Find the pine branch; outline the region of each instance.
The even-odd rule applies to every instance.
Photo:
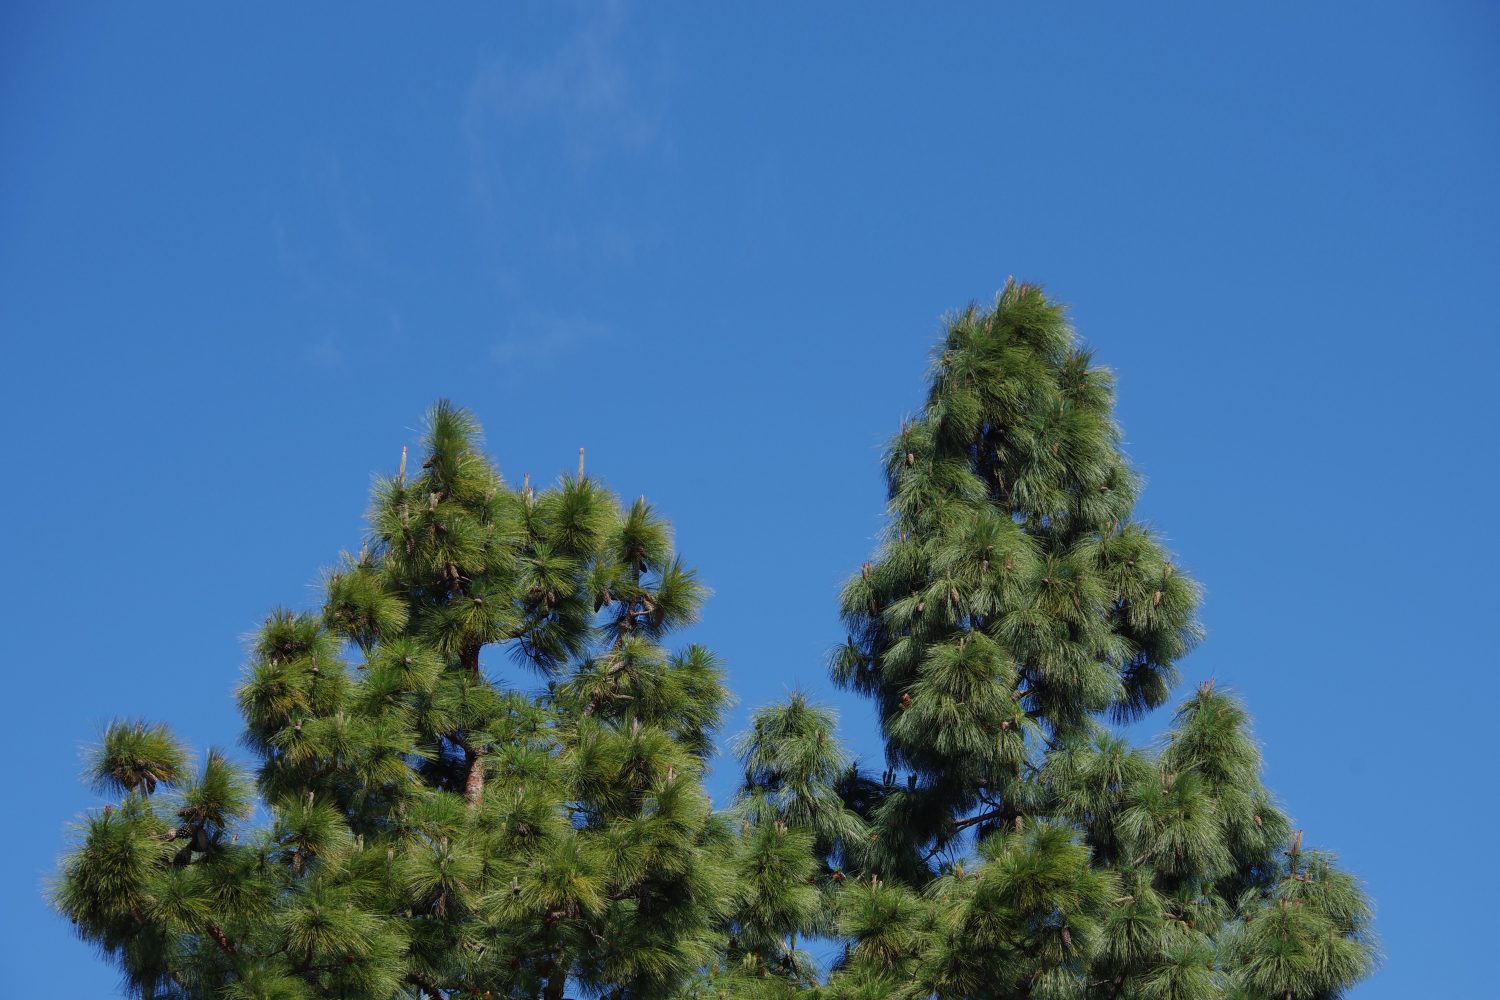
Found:
[[[233,957],[239,953],[237,947],[218,924],[212,920],[208,920],[205,925],[205,929],[214,942],[225,955]]]
[[[1007,811],[1003,806],[988,812],[983,813],[961,820],[956,821],[952,824],[954,832],[959,832],[975,825],[980,824],[989,820],[1001,818]]]

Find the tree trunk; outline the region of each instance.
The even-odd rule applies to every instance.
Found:
[[[555,962],[553,971],[549,977],[544,992],[544,1000],[563,1000],[567,974],[567,965],[560,960]]]
[[[476,807],[481,804],[485,783],[484,760],[485,752],[481,750],[467,750],[468,770],[465,783],[465,797],[470,805]]]

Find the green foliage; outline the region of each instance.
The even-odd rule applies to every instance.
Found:
[[[675,552],[669,526],[644,498],[625,504],[582,470],[545,490],[507,484],[483,453],[477,421],[445,402],[430,411],[421,465],[375,482],[365,543],[326,575],[321,609],[272,611],[252,641],[238,696],[253,773],[211,749],[196,769],[165,727],[127,720],[107,727],[87,775],[109,802],[82,821],[52,889],[55,904],[123,973],[132,996],[277,1000],[347,997],[824,1000],[1019,998],[1034,1000],[1315,1000],[1343,995],[1374,963],[1370,909],[1356,881],[1303,841],[1267,791],[1245,707],[1209,683],[1180,704],[1159,747],[1137,749],[1108,728],[1166,703],[1181,659],[1198,642],[1197,587],[1132,512],[1139,481],[1120,453],[1111,377],[1078,345],[1061,309],[1032,285],[1009,283],[991,310],[969,309],[947,323],[924,408],[895,435],[885,462],[891,523],[877,554],[848,581],[841,600],[849,638],[831,657],[834,679],[873,701],[888,753],[881,774],[863,771],[839,745],[834,715],[799,696],[756,710],[736,748],[745,778],[733,803],[716,812],[702,786],[729,700],[722,663],[704,647],[664,648],[672,633],[694,622],[708,591]]]
[[[147,795],[154,793],[159,783],[170,786],[180,781],[188,756],[164,725],[135,721],[117,721],[107,726],[100,744],[90,755],[89,776],[95,789],[103,793],[130,794],[139,791]]]
[[[1163,705],[1176,678],[1176,662],[1197,643],[1197,587],[1132,513],[1138,480],[1120,453],[1110,378],[1075,341],[1061,310],[1032,285],[1009,283],[991,311],[969,310],[951,319],[935,360],[927,404],[893,439],[886,462],[891,521],[883,546],[843,589],[849,639],[831,658],[836,681],[873,699],[886,740],[888,768],[879,780],[850,779],[846,799],[871,826],[859,888],[843,892],[840,930],[852,946],[828,985],[834,996],[1288,998],[1334,997],[1366,974],[1374,958],[1368,910],[1354,881],[1322,854],[1307,856],[1260,780],[1260,759],[1243,706],[1209,684],[1181,705],[1159,753],[1135,750],[1104,727]]]
[[[669,527],[645,500],[626,506],[593,478],[564,478],[551,490],[509,487],[480,452],[478,426],[469,414],[441,402],[430,414],[421,469],[376,482],[370,509],[371,533],[357,556],[345,556],[327,579],[319,612],[274,611],[254,638],[238,697],[246,725],[244,743],[260,762],[254,780],[211,750],[195,775],[165,727],[130,722],[111,725],[90,765],[95,785],[118,799],[86,820],[53,888],[58,907],[122,967],[132,992],[142,996],[317,997],[450,995],[561,996],[568,985],[623,998],[666,995],[694,978],[723,950],[746,851],[713,810],[700,782],[727,699],[721,664],[701,646],[670,654],[658,643],[695,618],[706,591],[673,553]],[[497,646],[553,682],[529,694],[484,654]],[[246,826],[258,794],[270,817],[260,829]]]

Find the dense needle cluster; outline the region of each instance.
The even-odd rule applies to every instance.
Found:
[[[1196,638],[1197,588],[1132,513],[1137,481],[1119,452],[1111,379],[1077,344],[1060,308],[1033,286],[1009,283],[991,310],[971,309],[948,322],[923,410],[901,428],[888,451],[889,536],[843,591],[848,641],[833,654],[834,679],[875,702],[888,754],[881,774],[862,772],[839,746],[832,714],[800,698],[759,710],[737,748],[746,777],[735,803],[715,811],[701,783],[728,699],[720,663],[703,647],[665,648],[669,633],[694,621],[705,590],[674,554],[668,527],[643,499],[627,506],[582,470],[546,491],[508,485],[484,456],[473,418],[442,402],[431,413],[421,469],[376,483],[366,544],[329,575],[318,612],[274,611],[255,638],[239,695],[254,776],[212,750],[196,768],[165,727],[128,720],[110,726],[93,758],[93,781],[111,800],[84,820],[52,890],[59,909],[121,968],[130,994],[147,998],[699,998],[1139,998],[1143,1000],[1313,1000],[1341,996],[1373,963],[1369,908],[1355,881],[1303,842],[1266,790],[1244,707],[1207,683],[1178,707],[1168,734],[1154,752],[1132,747],[1108,727],[1163,705]]]

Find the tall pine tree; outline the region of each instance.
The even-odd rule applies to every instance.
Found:
[[[1111,378],[1078,343],[1060,308],[1033,285],[1010,282],[990,310],[969,309],[950,321],[935,358],[926,406],[893,439],[886,460],[891,519],[881,551],[847,583],[842,601],[850,638],[832,659],[836,681],[873,699],[885,739],[888,769],[848,799],[871,825],[868,867],[840,901],[850,958],[832,978],[833,996],[1106,998],[1333,997],[1363,976],[1372,961],[1368,904],[1326,854],[1306,851],[1260,781],[1260,760],[1240,703],[1207,685],[1179,708],[1166,744],[1155,755],[1133,749],[1105,724],[1133,720],[1164,703],[1177,677],[1176,663],[1197,642],[1197,588],[1132,512],[1139,481],[1120,454]]]
[[[1167,702],[1178,662],[1198,641],[1197,588],[1132,513],[1138,481],[1120,454],[1110,377],[1079,346],[1060,309],[1032,285],[1009,283],[990,310],[969,309],[946,325],[923,410],[899,429],[886,460],[891,522],[881,548],[843,590],[848,641],[833,654],[834,680],[874,701],[887,751],[880,774],[860,770],[840,746],[831,714],[801,697],[756,711],[737,748],[744,780],[733,801],[715,812],[702,786],[728,697],[718,661],[705,648],[665,649],[669,633],[695,620],[704,589],[674,555],[668,527],[643,499],[627,506],[581,469],[546,491],[506,484],[481,452],[478,427],[466,412],[441,403],[431,412],[423,463],[375,485],[367,542],[329,574],[319,612],[273,611],[254,640],[239,697],[255,775],[211,749],[197,767],[164,726],[129,720],[110,725],[95,754],[91,777],[110,801],[83,821],[52,890],[58,907],[116,964],[133,996],[281,1000],[342,997],[749,1000],[917,998],[1075,1000],[1315,1000],[1343,995],[1373,964],[1369,908],[1357,883],[1304,841],[1261,783],[1259,754],[1242,704],[1207,683],[1180,705],[1156,749],[1133,748],[1114,728]],[[258,799],[268,820],[249,824]]]
[[[309,997],[563,997],[570,983],[592,994],[619,998],[665,996],[709,965],[720,950],[737,883],[727,826],[713,811],[700,781],[726,697],[718,660],[701,646],[670,654],[660,643],[696,616],[704,590],[673,553],[668,527],[643,499],[627,506],[582,472],[545,491],[507,486],[478,449],[478,428],[467,413],[440,403],[430,415],[426,459],[414,477],[403,470],[374,488],[368,543],[328,577],[321,614],[276,610],[257,635],[239,695],[248,745],[262,761],[253,781],[211,750],[196,774],[167,730],[131,721],[111,725],[93,763],[98,786],[117,800],[88,817],[55,885],[56,901],[83,934],[118,962],[134,995],[279,1000]],[[544,691],[523,695],[499,652],[548,681]],[[271,818],[261,829],[245,826],[258,791]]]

